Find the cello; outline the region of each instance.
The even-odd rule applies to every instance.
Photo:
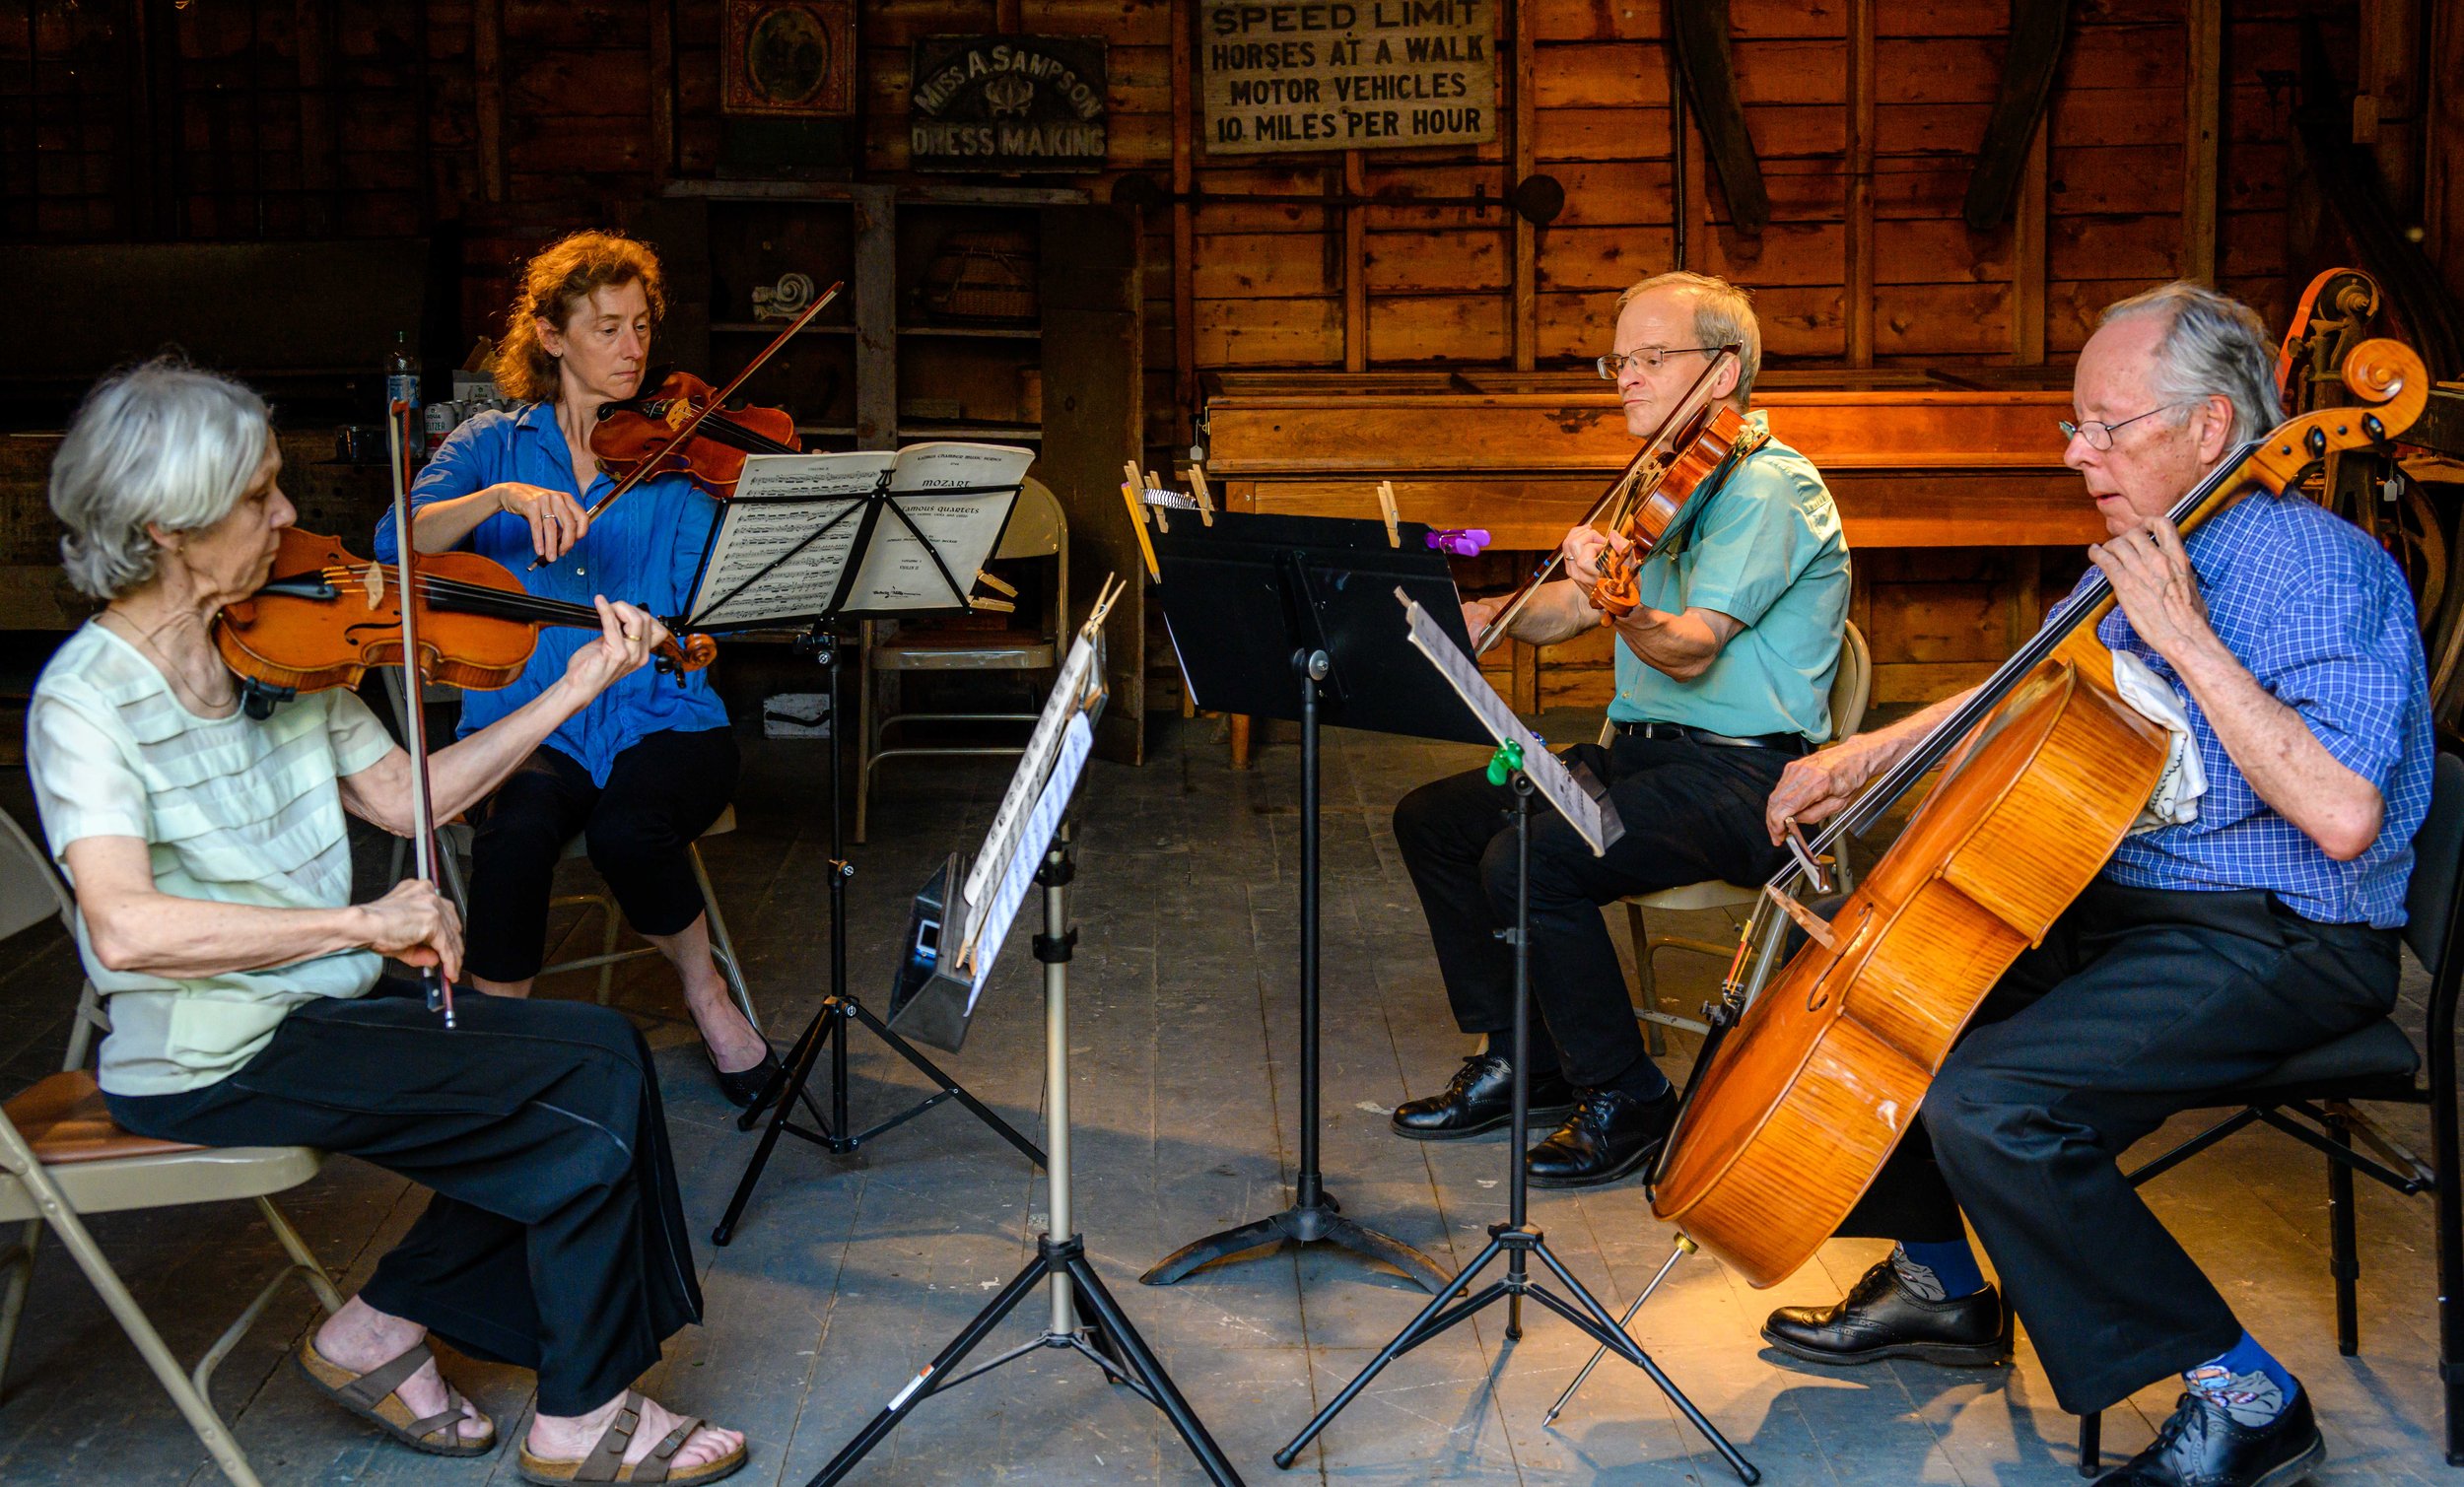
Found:
[[[1825,925],[1793,898],[1807,869],[1792,864],[1765,886],[1713,1013],[1715,1027],[1650,1182],[1653,1212],[1761,1288],[1785,1279],[1838,1229],[1915,1118],[1930,1083],[1990,989],[2098,873],[2147,801],[2167,760],[2167,734],[2121,700],[2095,626],[2115,603],[2108,581],[2095,573],[2063,614],[2004,663],[1982,687],[1814,836],[1814,851],[1869,826],[1936,767],[1959,752],[1891,847]],[[2185,534],[2255,485],[2280,496],[2328,454],[2384,444],[2422,415],[2430,385],[2421,358],[2401,343],[2380,339],[2356,346],[2345,362],[2346,385],[2359,404],[2301,415],[2232,451],[2167,513]],[[1792,920],[1807,929],[1808,942],[1774,974],[1775,951]]]

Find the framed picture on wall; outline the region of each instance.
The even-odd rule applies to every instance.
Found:
[[[723,43],[721,47],[721,106],[724,113],[745,115],[834,116],[854,114],[854,69],[856,61],[854,0],[725,0]]]

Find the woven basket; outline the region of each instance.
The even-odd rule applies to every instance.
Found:
[[[927,269],[919,297],[923,309],[933,319],[1032,323],[1039,318],[1036,249],[1033,237],[1022,229],[955,230],[943,241]]]

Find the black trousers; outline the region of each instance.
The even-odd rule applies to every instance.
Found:
[[[653,732],[617,756],[604,788],[577,761],[551,746],[537,749],[491,797],[476,829],[465,950],[468,973],[501,983],[535,977],[543,962],[546,919],[556,865],[567,842],[582,834],[590,858],[636,932],[664,936],[682,931],[705,912],[687,849],[728,805],[741,763],[730,729]]]
[[[2207,1361],[2236,1343],[2243,1323],[2121,1174],[2117,1159],[2169,1116],[2388,1014],[2398,981],[2397,931],[2311,922],[2263,892],[2194,892],[2134,889],[2094,883],[1996,986],[1932,1086],[1917,1122],[1840,1233],[1940,1242],[1962,1237],[1961,1210],[1975,1228],[2066,1411],[2086,1413],[2107,1408],[2149,1383]]]
[[[1599,908],[1621,897],[1712,879],[1757,884],[1776,870],[1783,853],[1771,845],[1762,824],[1763,807],[1790,756],[1774,751],[1619,736],[1608,749],[1585,744],[1563,752],[1607,782],[1625,834],[1600,857],[1538,796],[1534,801],[1529,912],[1532,936],[1533,1072],[1561,1067],[1573,1084],[1593,1088],[1613,1084],[1647,1055],[1621,967]],[[1503,1034],[1512,1026],[1513,956],[1496,932],[1513,926],[1517,875],[1512,789],[1490,784],[1481,770],[1425,784],[1404,797],[1394,815],[1397,842],[1421,901],[1452,1008],[1465,1033]]]
[[[703,1314],[654,1074],[644,1041],[624,1015],[595,1005],[460,994],[456,1028],[448,1032],[406,982],[386,981],[365,999],[314,1001],[289,1014],[265,1049],[216,1085],[177,1094],[108,1098],[118,1123],[145,1136],[219,1146],[299,1144],[356,1156],[433,1189],[427,1209],[359,1293],[373,1308],[422,1323],[464,1354],[536,1371],[540,1411],[575,1416],[608,1402],[659,1360],[662,1340]]]

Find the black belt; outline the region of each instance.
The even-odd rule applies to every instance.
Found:
[[[1812,752],[1814,745],[1802,735],[1782,732],[1751,736],[1731,736],[1673,722],[1647,721],[1616,721],[1611,724],[1619,734],[1630,737],[1670,739],[1680,737],[1706,746],[1776,750],[1796,757]]]

